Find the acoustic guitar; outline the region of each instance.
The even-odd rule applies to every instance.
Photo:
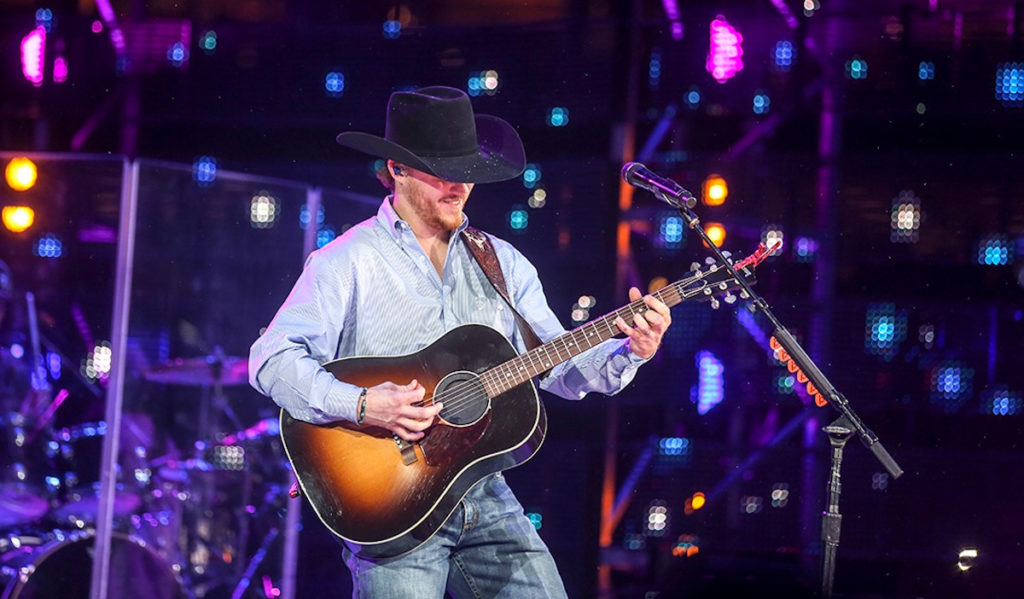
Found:
[[[323,524],[358,554],[374,558],[393,557],[413,549],[434,535],[471,487],[484,477],[524,463],[537,452],[546,435],[546,415],[531,379],[620,333],[614,321],[620,316],[631,323],[633,315],[649,309],[641,299],[592,321],[520,355],[506,337],[488,326],[472,324],[457,327],[417,352],[401,356],[343,358],[323,365],[339,380],[366,388],[386,381],[405,382],[416,378],[426,389],[423,406],[438,401],[445,403],[438,420],[417,443],[408,443],[384,429],[342,421],[318,426],[294,419],[283,409],[280,416],[281,438],[302,492]],[[705,299],[718,303],[716,297],[725,293],[725,301],[735,301],[731,291],[739,286],[728,270],[717,265],[692,271],[690,275],[651,294],[670,307],[686,300]],[[762,244],[755,253],[733,265],[747,282],[753,282],[753,269],[771,252]]]

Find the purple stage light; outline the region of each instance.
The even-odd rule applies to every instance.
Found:
[[[727,21],[724,16],[719,15],[710,23],[710,46],[706,63],[706,69],[717,82],[725,83],[745,67],[742,60],[743,51],[742,46],[743,37],[741,33]]]
[[[22,71],[25,78],[35,86],[38,87],[42,85],[45,53],[46,29],[42,26],[38,26],[22,39],[20,44]]]
[[[703,350],[697,353],[697,360],[699,373],[698,384],[695,390],[695,395],[694,399],[697,404],[698,413],[704,415],[721,402],[724,397],[724,364],[709,351]]]
[[[66,81],[68,77],[68,68],[67,61],[63,56],[59,56],[54,59],[53,74],[53,79],[55,83],[62,83]]]

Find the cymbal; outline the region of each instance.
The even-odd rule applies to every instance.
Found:
[[[226,386],[235,385],[242,385],[248,383],[247,360],[239,357],[224,357],[209,356],[205,357],[185,359],[179,358],[144,372],[143,377],[147,380],[153,382],[167,384],[197,386],[211,386],[219,383]]]

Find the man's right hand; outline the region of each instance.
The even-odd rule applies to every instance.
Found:
[[[367,389],[364,425],[375,426],[387,429],[407,441],[417,441],[424,436],[424,431],[432,425],[443,407],[440,402],[429,405],[421,405],[426,389],[414,379],[406,385],[398,385],[389,381]]]

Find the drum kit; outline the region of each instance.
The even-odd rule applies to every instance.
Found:
[[[149,415],[124,411],[122,418],[113,508],[115,530],[111,539],[111,573],[108,597],[209,598],[250,596],[245,590],[278,532],[277,516],[285,507],[291,474],[275,437],[278,431],[277,418],[264,418],[246,427],[234,423],[229,434],[218,433],[210,423],[222,414],[237,422],[224,397],[223,387],[247,384],[246,361],[217,354],[203,358],[175,360],[144,372],[142,378],[151,383],[202,388],[199,420],[192,449],[186,453],[161,442]],[[99,478],[103,441],[110,431],[104,421],[86,422],[58,429],[31,421],[17,410],[0,415],[0,460],[0,599],[88,596],[95,522],[99,508]],[[262,589],[254,596],[266,596]]]

